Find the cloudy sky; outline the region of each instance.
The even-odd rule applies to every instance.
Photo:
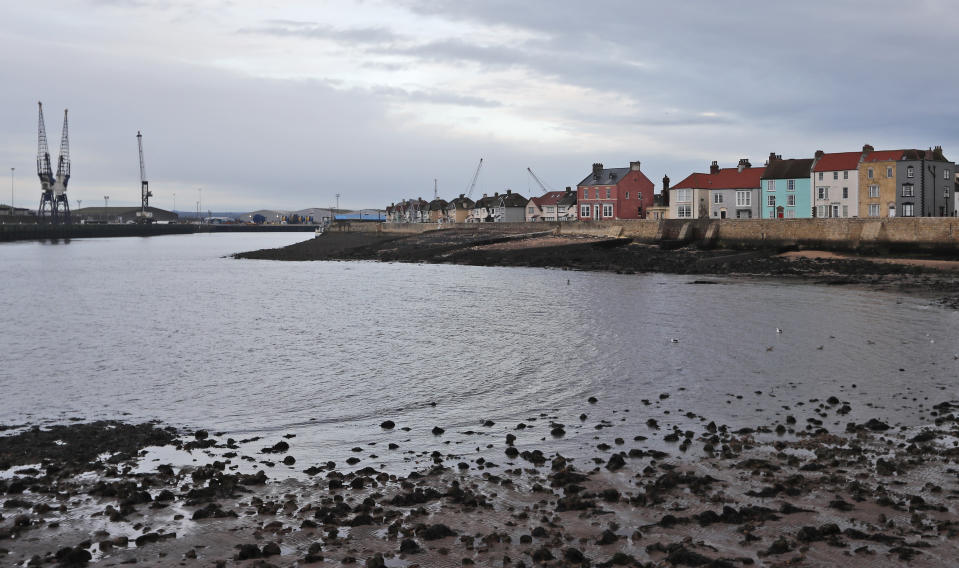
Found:
[[[446,199],[466,191],[479,157],[486,161],[473,196],[511,188],[527,196],[541,191],[525,170],[530,166],[551,189],[577,184],[596,161],[615,168],[637,159],[658,190],[665,173],[675,182],[715,160],[728,167],[744,156],[758,166],[772,150],[786,157],[810,157],[815,150],[851,151],[868,142],[879,148],[943,146],[949,158],[959,157],[957,40],[955,3],[944,1],[853,1],[568,1],[358,0],[354,1],[164,0],[66,0],[43,2],[3,2],[0,11],[0,179],[15,169],[16,205],[36,207],[40,195],[35,163],[37,101],[44,101],[48,135],[55,160],[64,108],[69,108],[73,173],[68,194],[86,204],[139,204],[136,132],[143,131],[148,176],[158,207],[191,210],[200,197],[203,210],[326,207],[340,194],[341,208],[380,207],[406,197],[432,197],[434,177]],[[0,202],[9,202],[10,179],[0,186]]]

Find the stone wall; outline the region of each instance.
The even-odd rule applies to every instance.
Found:
[[[498,230],[513,233],[553,230],[560,234],[575,234],[614,238],[627,237],[646,243],[681,241],[708,246],[738,249],[755,249],[792,247],[841,251],[892,252],[932,252],[959,255],[959,217],[896,218],[767,219],[685,220],[612,220],[608,221],[513,223],[468,225],[464,224],[452,225],[458,228],[474,227],[478,230]],[[439,228],[434,224],[378,224],[350,230],[379,230],[391,232],[418,233]]]

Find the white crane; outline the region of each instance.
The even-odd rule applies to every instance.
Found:
[[[475,187],[479,174],[483,164],[483,158],[480,158],[479,162],[466,193],[466,197],[470,198],[473,191]]]
[[[539,186],[541,187],[544,192],[548,192],[553,190],[548,189],[545,185],[536,175],[531,169],[529,166],[527,169],[529,173]]]

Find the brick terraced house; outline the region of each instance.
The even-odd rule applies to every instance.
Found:
[[[579,220],[612,220],[645,218],[646,208],[653,206],[653,183],[640,171],[640,161],[633,161],[628,168],[604,168],[602,163],[594,163],[592,172],[577,185],[577,198],[579,213]]]

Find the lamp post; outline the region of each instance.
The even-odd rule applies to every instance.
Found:
[[[14,203],[14,177],[15,167],[11,167],[11,204],[10,202],[11,210],[11,215],[13,215],[15,206]]]
[[[105,204],[104,218],[106,222],[109,222],[109,212],[107,211],[108,207],[109,196],[105,194],[104,198]]]
[[[173,201],[173,205],[172,210],[175,214],[175,192],[173,192],[172,195]]]
[[[339,203],[340,193],[336,193],[338,194],[335,194],[336,200],[336,209],[334,210],[333,219],[335,222],[335,211],[339,209]]]
[[[199,218],[200,205],[202,202],[202,188],[201,186],[198,190],[197,212],[197,214]]]

